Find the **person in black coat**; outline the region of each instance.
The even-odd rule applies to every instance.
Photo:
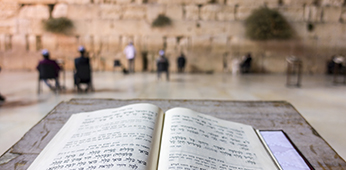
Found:
[[[184,54],[182,52],[181,54],[178,58],[177,60],[178,72],[180,73],[184,72],[185,65],[186,63],[186,59]]]
[[[249,73],[251,68],[251,64],[252,60],[251,53],[248,53],[244,58],[240,66],[242,74],[243,73]]]
[[[80,84],[87,84],[87,88],[83,91],[87,91],[92,88],[91,85],[91,70],[90,61],[89,57],[86,56],[86,51],[84,47],[83,46],[79,47],[79,52],[82,55],[74,60],[75,68],[74,80],[75,84],[77,87],[78,91],[82,91]]]
[[[162,50],[160,50],[159,53],[160,57],[157,60],[157,67],[158,79],[162,78],[161,77],[161,73],[163,72],[166,72],[166,78],[168,82],[169,80],[169,62],[167,58],[165,56],[165,52]]]

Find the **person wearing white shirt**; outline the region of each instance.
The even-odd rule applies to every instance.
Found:
[[[133,74],[134,70],[134,60],[136,55],[136,51],[135,47],[134,47],[132,42],[130,42],[126,47],[124,50],[124,52],[126,56],[126,57],[128,60],[128,69],[130,73],[132,72]]]

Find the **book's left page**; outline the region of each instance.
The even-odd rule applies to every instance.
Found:
[[[159,107],[149,104],[135,104],[113,109],[108,109],[91,112],[80,113],[72,115],[66,123],[43,150],[31,165],[28,170],[57,170],[74,169],[78,170],[115,169],[117,170],[122,169],[156,169],[157,163],[162,125],[163,113]]]

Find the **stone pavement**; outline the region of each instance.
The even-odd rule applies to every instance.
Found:
[[[95,92],[84,94],[79,94],[73,91],[73,85],[72,72],[66,72],[66,83],[62,79],[60,84],[65,84],[67,89],[63,92],[59,94],[55,94],[48,89],[42,82],[43,92],[37,96],[37,72],[15,72],[3,71],[0,75],[0,92],[7,98],[0,108],[0,154],[3,153],[22,137],[22,135],[41,119],[59,103],[62,101],[67,101],[73,98],[102,98],[125,99],[199,99],[222,100],[284,100],[290,102],[331,146],[345,159],[346,157],[346,134],[341,130],[346,129],[346,94],[345,96],[346,85],[332,85],[332,77],[321,75],[303,75],[302,88],[285,87],[286,76],[282,74],[272,74],[264,75],[260,74],[244,75],[238,75],[234,76],[228,73],[212,74],[171,74],[171,79],[168,83],[165,79],[158,81],[155,73],[137,73],[128,75],[124,75],[119,72],[97,72],[93,73]]]

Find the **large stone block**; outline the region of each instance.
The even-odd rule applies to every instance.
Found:
[[[38,19],[17,19],[17,33],[22,34],[41,34],[45,32],[43,25],[43,24],[42,20]]]
[[[124,10],[123,19],[132,20],[139,20],[144,19],[146,18],[147,6],[143,5],[126,5],[128,6],[124,6]]]
[[[220,11],[222,9],[221,5],[216,5],[212,4],[214,5],[205,5],[201,7],[200,12],[200,18],[203,20],[215,20],[217,19],[217,15]]]
[[[17,10],[19,9],[19,5],[15,2],[11,1],[0,1],[0,19],[4,19],[8,18],[13,17],[17,14]]]
[[[89,4],[92,2],[89,0],[55,0],[59,3],[64,3],[71,4],[75,4],[82,5]]]
[[[149,25],[148,29],[144,29],[140,31],[145,35],[151,35],[170,36],[181,36],[195,34],[196,24],[196,22],[183,20],[174,20],[171,26],[169,26],[161,28],[151,28]]]
[[[195,34],[193,35],[217,35],[224,34],[237,34],[239,33],[238,30],[233,29],[232,27],[233,21],[232,23],[228,22],[209,21],[199,21],[198,23],[198,27],[196,27],[191,31]],[[237,32],[232,32],[232,31],[236,31]]]
[[[199,36],[192,36],[191,39],[192,42],[191,43],[193,49],[203,49],[205,50],[210,49],[212,40],[212,37],[209,35],[203,35]]]
[[[167,37],[166,40],[166,49],[168,50],[172,50],[173,51],[177,49],[177,38],[175,37]]]
[[[135,35],[133,36],[132,37],[132,41],[134,45],[137,52],[137,55],[140,56],[142,51],[147,51],[147,50],[143,48],[142,43],[143,45],[143,36],[139,35]]]
[[[150,34],[154,34],[152,30],[150,28],[150,24],[148,23],[144,20],[119,20],[117,21],[110,21],[110,26],[109,33],[107,34],[114,35],[144,35],[149,33]],[[102,34],[105,34],[108,30],[108,28],[105,28],[105,32],[103,33],[102,31]],[[105,22],[105,26],[107,26],[107,22]],[[97,23],[93,26],[97,27]]]
[[[323,11],[321,7],[313,6],[306,6],[305,8],[304,17],[306,21],[315,22],[319,22],[323,19],[322,18]]]
[[[58,0],[18,0],[16,1],[20,4],[53,4],[57,3]]]
[[[95,5],[70,5],[69,4],[68,9],[67,17],[71,19],[78,20],[83,20],[98,19],[99,17],[99,7]]]
[[[222,21],[234,21],[235,19],[235,6],[222,5],[220,10],[217,14],[217,20]]]
[[[91,34],[93,29],[92,28],[93,22],[88,20],[72,20],[74,25],[74,33],[78,35],[86,35]],[[101,29],[102,28],[98,29],[101,30]],[[98,32],[101,33],[103,32]]]
[[[55,5],[53,10],[52,13],[52,17],[55,18],[63,17],[67,17],[68,11],[68,5],[64,3],[60,3],[56,5]]]
[[[213,52],[217,53],[221,52],[225,52],[227,49],[229,38],[227,35],[221,35],[217,36],[213,36],[212,39],[211,43],[212,49]]]
[[[187,5],[184,7],[185,15],[185,19],[188,20],[198,20],[200,18],[199,15],[199,7],[196,5]]]
[[[57,46],[56,50],[60,51],[61,52],[76,52],[78,48],[78,42],[76,37],[72,36],[59,35],[58,37],[57,35]]]
[[[131,4],[132,2],[132,0],[116,0],[116,3],[119,4]]]
[[[10,34],[5,34],[4,39],[4,49],[5,51],[9,51],[12,50],[12,45],[13,47],[12,42],[12,35]]]
[[[37,47],[36,36],[34,35],[29,35],[28,38],[28,44],[29,42],[28,47],[30,52],[34,52],[37,51]]]
[[[42,42],[42,48],[44,49],[48,49],[50,51],[54,51],[56,50],[57,42],[57,38],[54,36],[50,34],[45,34],[47,35],[43,35],[41,38]]]
[[[158,0],[158,3],[165,4],[206,4],[211,0]]]
[[[148,51],[151,51],[159,53],[158,52],[158,51],[164,48],[164,38],[161,36],[151,35],[149,36],[145,36],[144,39],[147,45],[148,49]]]
[[[5,51],[5,34],[0,34],[0,51],[3,51],[1,52]]]
[[[103,4],[98,8],[100,8],[101,18],[102,19],[114,19],[116,20],[121,18],[122,16],[122,7],[118,5],[108,4]]]
[[[31,34],[42,34],[46,32],[44,28],[44,22],[43,24],[42,20],[38,19],[31,19],[30,22],[30,27],[29,29]]]
[[[23,34],[16,34],[18,35],[13,35],[12,38],[12,50],[18,52],[25,52],[27,51],[26,36]]]
[[[292,6],[301,6],[301,7],[305,5],[311,5],[315,3],[315,0],[283,0],[283,2],[285,5]]]
[[[278,4],[277,0],[259,0],[255,1],[251,0],[228,0],[227,3],[227,5],[236,6],[236,5],[239,6],[255,6],[259,7],[265,5],[271,6],[276,5]]]
[[[151,23],[159,16],[157,15],[164,14],[165,14],[166,8],[166,6],[165,5],[153,4],[152,5],[148,5],[147,7],[146,14],[147,20]]]
[[[258,8],[259,7],[249,6],[240,6],[238,7],[237,7],[235,15],[235,19],[238,20],[244,20],[248,17],[250,16],[253,11],[254,10]]]
[[[95,41],[99,41],[100,45],[99,50],[101,54],[106,53],[108,53],[110,48],[109,43],[109,36],[100,36],[96,39],[95,40]]]
[[[323,16],[322,21],[325,22],[339,22],[341,17],[342,11],[342,7],[336,7],[333,6],[329,7],[323,7]]]
[[[12,19],[2,19],[4,20],[0,20],[0,34],[12,34],[16,32],[16,26],[15,28],[16,22],[16,20]]]
[[[94,40],[93,44],[94,46],[93,48],[96,55],[101,53],[103,47],[101,46],[103,46],[102,42],[103,44],[102,40],[102,36],[94,36],[94,38],[93,36]]]
[[[344,0],[321,0],[321,5],[324,6],[336,6],[340,7],[344,4]]]
[[[295,29],[295,35],[300,38],[303,39],[305,39],[309,37],[309,36],[313,36],[313,34],[315,34],[313,30],[309,31],[308,28],[308,23],[295,22],[291,22],[290,25],[291,26],[294,31]]]
[[[342,39],[346,39],[346,30],[344,24],[336,23],[322,23],[320,24],[315,24],[315,31],[317,38],[319,41],[320,42],[324,42],[329,40],[333,40],[334,42]],[[331,46],[332,48],[332,44],[328,44]]]
[[[287,19],[285,20],[292,21],[304,21],[304,7],[280,7],[282,8],[278,8],[278,11]]]
[[[109,52],[114,52],[121,51],[123,50],[119,47],[121,47],[120,43],[121,45],[121,41],[120,36],[114,35],[110,35],[108,38],[108,42]]]
[[[19,18],[36,19],[48,19],[50,15],[49,12],[49,7],[46,5],[24,5],[20,10],[19,14]]]
[[[0,34],[0,51],[5,51],[6,50],[5,46],[6,36],[5,34]]]
[[[117,4],[117,0],[93,0],[94,4]]]
[[[22,34],[41,34],[45,32],[42,20],[38,19],[18,19],[17,22],[17,33]]]
[[[31,27],[31,20],[27,19],[18,19],[17,22],[17,29],[18,27],[17,31],[19,31],[16,33],[23,34],[27,34],[32,32]]]
[[[179,5],[168,5],[166,8],[165,14],[170,18],[173,20],[182,20],[183,18],[183,6]]]

